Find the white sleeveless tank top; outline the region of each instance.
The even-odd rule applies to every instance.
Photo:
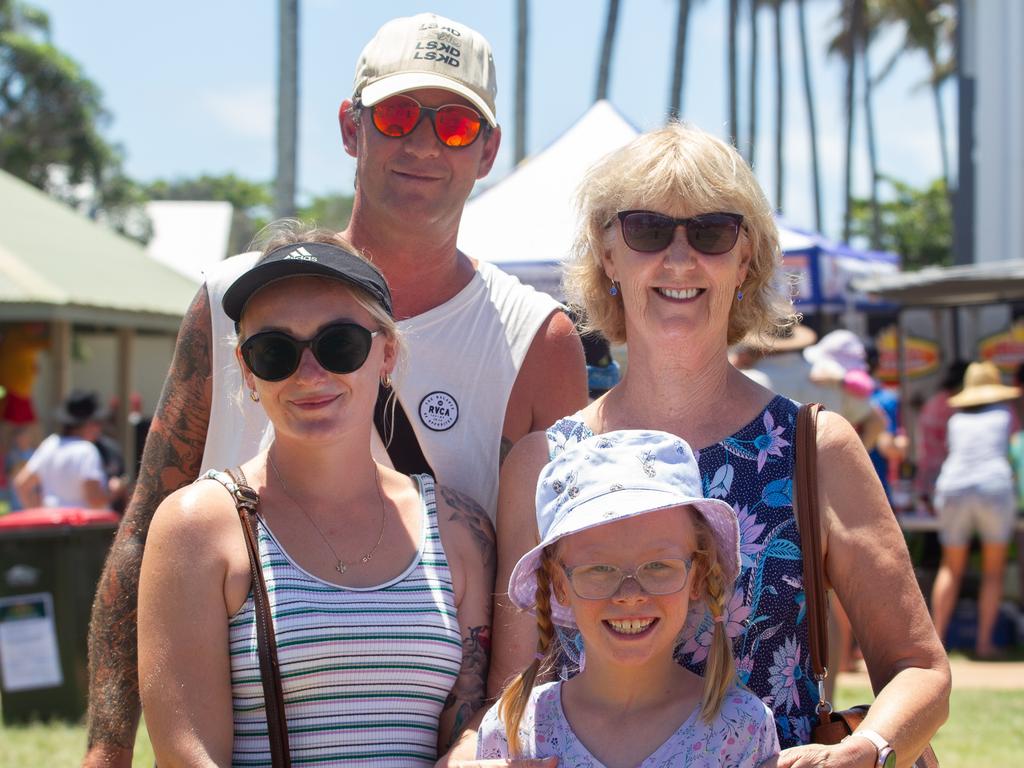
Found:
[[[480,261],[472,279],[456,296],[439,306],[397,324],[404,337],[406,353],[394,374],[394,389],[439,483],[457,489],[481,503],[493,522],[496,515],[500,445],[507,403],[522,362],[540,326],[560,306],[553,298],[528,286],[489,263]],[[261,406],[248,398],[234,354],[236,336],[233,323],[220,308],[223,294],[233,281],[256,262],[259,254],[249,253],[230,258],[212,268],[206,275],[213,330],[211,414],[201,471],[236,466],[257,453],[270,440],[267,420]],[[378,445],[374,457],[386,462]]]

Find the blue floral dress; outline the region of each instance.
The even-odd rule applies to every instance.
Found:
[[[718,443],[696,450],[705,495],[730,502],[737,514],[741,536],[741,569],[732,598],[726,609],[726,630],[733,643],[739,680],[763,700],[773,712],[781,748],[808,743],[818,693],[810,665],[800,542],[793,507],[794,433],[798,403],[777,395],[753,421]],[[675,655],[680,664],[702,676],[713,633],[713,623],[701,604],[692,614]],[[594,432],[576,415],[559,420],[547,432],[549,452],[552,457],[570,444],[590,438]]]

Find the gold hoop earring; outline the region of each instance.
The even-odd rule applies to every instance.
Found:
[[[380,385],[386,389],[391,388],[392,384],[392,378],[390,372],[385,372],[380,378]]]
[[[260,402],[260,397],[257,391],[253,388],[249,392],[250,399],[254,402]]]

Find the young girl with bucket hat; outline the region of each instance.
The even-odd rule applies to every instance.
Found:
[[[625,429],[592,437],[560,453],[540,472],[536,500],[540,542],[517,562],[508,585],[511,602],[536,616],[539,637],[535,661],[507,685],[496,706],[487,713],[479,732],[477,758],[558,758],[561,766],[756,766],[779,751],[773,716],[759,698],[737,684],[724,615],[740,565],[739,532],[735,510],[724,501],[705,497],[695,455],[682,439],[664,432]],[[704,678],[676,664],[673,652],[700,624],[687,619],[691,613],[703,618],[705,605],[714,619],[712,645]],[[538,676],[548,670],[565,640],[558,627],[578,630],[584,647],[564,649],[578,660],[581,671],[571,679],[536,685]]]

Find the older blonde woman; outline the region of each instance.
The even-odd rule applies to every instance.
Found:
[[[583,307],[591,326],[615,342],[628,343],[630,365],[621,383],[583,410],[518,443],[503,469],[498,521],[500,584],[506,584],[516,561],[539,541],[533,499],[540,468],[567,444],[620,429],[655,429],[677,434],[696,448],[706,495],[725,500],[737,511],[741,532],[742,571],[722,619],[733,644],[739,679],[771,706],[783,751],[778,765],[872,766],[894,749],[900,765],[909,765],[947,716],[950,676],[945,654],[933,630],[898,527],[858,435],[844,418],[825,412],[818,426],[819,484],[827,578],[851,617],[878,696],[859,736],[836,746],[807,745],[817,696],[810,668],[798,531],[792,507],[794,423],[798,404],[763,388],[730,365],[726,350],[750,332],[768,333],[794,322],[790,301],[778,288],[776,273],[781,257],[773,212],[750,169],[734,149],[698,129],[676,124],[641,136],[594,167],[584,179],[578,198],[582,221],[565,279],[566,293]],[[538,647],[534,623],[499,596],[495,623],[495,652],[489,680],[489,695],[497,695],[509,677],[530,662]],[[698,629],[676,652],[678,662],[702,675],[714,632],[710,616],[697,614]]]

